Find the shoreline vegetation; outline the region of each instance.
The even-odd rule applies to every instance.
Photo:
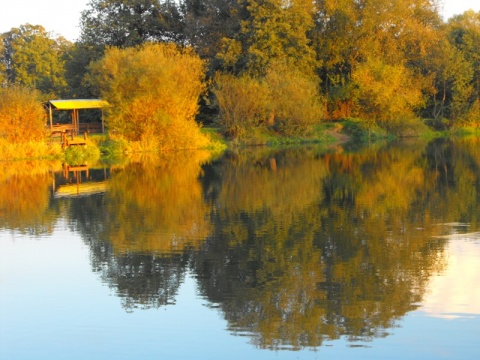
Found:
[[[25,24],[0,35],[0,160],[45,158],[77,163],[135,153],[167,153],[182,150],[205,149],[214,153],[246,146],[289,146],[314,143],[324,146],[346,142],[369,143],[400,138],[478,135],[480,126],[480,12],[468,11],[444,21],[439,14],[438,0],[305,1],[261,0],[235,1],[91,0],[81,15],[79,40],[74,43],[49,33],[40,25]],[[87,145],[63,148],[50,139],[43,104],[52,99],[102,99],[110,105],[100,112],[82,113],[80,123],[98,122],[101,115],[109,132],[107,136],[90,135]],[[54,123],[71,124],[72,120],[67,112],[53,111]]]
[[[431,131],[407,137],[400,137],[379,128],[373,130],[362,126],[362,122],[354,119],[345,119],[320,125],[307,136],[287,137],[265,132],[256,134],[255,138],[244,141],[226,138],[223,134],[220,127],[211,125],[201,128],[201,133],[208,138],[208,143],[205,147],[178,149],[164,151],[164,153],[190,151],[207,151],[213,157],[219,156],[225,152],[248,147],[265,147],[269,148],[297,146],[317,145],[326,149],[333,148],[349,143],[355,144],[359,146],[366,146],[379,142],[391,141],[401,139],[413,138],[430,140],[436,138],[454,138],[475,137],[480,138],[480,128],[463,127],[444,131]],[[88,138],[86,146],[74,146],[64,149],[58,140],[31,141],[24,143],[11,143],[0,139],[0,162],[43,160],[72,165],[76,165],[101,162],[106,163],[120,163],[126,158],[139,155],[158,154],[162,153],[155,145],[142,142],[129,142],[119,137],[100,134],[93,134]]]

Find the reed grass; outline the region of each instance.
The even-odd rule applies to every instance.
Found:
[[[63,152],[60,144],[56,143],[48,143],[44,141],[31,141],[19,144],[10,142],[4,139],[0,139],[0,161],[15,160],[44,159],[54,159],[61,158]]]

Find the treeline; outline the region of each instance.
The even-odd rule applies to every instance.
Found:
[[[0,81],[3,85],[18,84],[36,89],[48,97],[88,98],[101,96],[116,104],[129,103],[129,109],[148,109],[141,121],[163,123],[155,129],[149,129],[149,135],[160,136],[166,125],[184,117],[191,128],[193,116],[204,121],[218,120],[225,134],[235,137],[251,136],[252,132],[265,130],[287,135],[303,134],[324,119],[356,118],[369,127],[379,126],[389,131],[406,135],[421,131],[427,125],[435,129],[469,126],[478,127],[480,123],[480,13],[469,11],[445,21],[440,17],[438,0],[163,0],[91,0],[80,19],[81,34],[77,42],[71,43],[62,38],[54,38],[41,27],[26,24],[0,35]],[[158,66],[156,53],[166,51],[172,59],[182,58],[185,62],[178,66]],[[193,81],[198,85],[186,97],[192,101],[187,104],[174,94]],[[183,114],[163,110],[168,102],[174,108],[186,107],[190,110]],[[110,124],[122,131],[117,121],[123,114],[115,113]],[[131,75],[113,85],[114,77],[125,72]],[[163,83],[162,77],[177,80],[176,88],[169,89],[173,82]],[[171,95],[160,105],[154,105],[170,91]],[[143,73],[143,83],[134,80],[137,73]],[[139,97],[131,84],[136,84],[142,91]],[[172,71],[181,74],[179,81]]]

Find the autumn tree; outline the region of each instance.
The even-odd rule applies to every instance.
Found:
[[[421,88],[413,75],[413,72],[401,64],[393,65],[384,62],[378,58],[367,58],[367,60],[358,65],[355,72],[352,75],[352,80],[356,83],[356,88],[359,94],[355,102],[354,114],[373,123],[390,123],[398,119],[412,118],[415,117],[414,109],[423,103]]]
[[[359,116],[363,118],[386,118],[398,115],[399,108],[395,109],[397,114],[389,114],[388,105],[381,113],[373,114],[366,110],[366,106],[382,107],[393,101],[404,104],[404,112],[408,117],[422,103],[424,90],[429,87],[428,81],[422,72],[422,63],[424,58],[437,43],[439,35],[437,30],[441,24],[435,1],[427,0],[347,1],[318,0],[319,11],[313,36],[316,52],[322,64],[321,72],[324,92],[328,99],[329,115],[333,117]],[[382,99],[384,93],[379,87],[389,88],[392,86],[403,91],[393,91],[390,99]],[[393,86],[395,75],[400,82]],[[372,84],[367,78],[375,79]],[[376,87],[381,91],[374,90],[372,86]],[[412,91],[414,95],[406,94]]]
[[[70,96],[77,97],[87,97],[98,96],[87,78],[88,66],[90,62],[94,62],[102,58],[107,47],[118,47],[123,48],[139,46],[148,42],[171,42],[184,43],[183,18],[179,4],[173,1],[147,0],[91,0],[88,4],[88,8],[81,13],[80,26],[81,33],[79,40],[68,54],[67,71],[66,75],[70,90]]]
[[[244,139],[251,137],[255,129],[266,127],[270,111],[269,106],[269,92],[265,85],[259,81],[247,75],[236,76],[229,74],[218,74],[215,80],[214,86],[212,90],[215,95],[219,110],[220,119],[219,122],[223,128],[224,133],[230,137]]]
[[[221,122],[227,133],[239,135],[250,132],[260,127],[273,129],[283,135],[291,135],[295,133],[304,133],[308,126],[320,122],[322,113],[318,88],[318,78],[315,74],[316,67],[315,56],[308,34],[314,25],[313,19],[315,8],[313,3],[301,0],[286,2],[278,0],[248,0],[239,2],[238,16],[241,16],[240,26],[236,33],[222,39],[222,47],[215,59],[224,73],[229,73],[235,75],[218,76],[214,90],[220,105]]]
[[[6,81],[12,84],[19,84],[36,89],[46,94],[55,94],[58,96],[64,92],[66,87],[65,74],[65,62],[64,55],[66,51],[71,44],[62,38],[53,39],[50,34],[46,32],[43,26],[26,24],[18,28],[14,28],[0,36],[3,43],[3,50],[0,56],[0,62],[5,69],[5,75]]]
[[[269,124],[273,126],[276,131],[287,136],[294,135],[304,135],[310,130],[312,126],[320,123],[323,118],[323,102],[318,90],[318,81],[314,76],[310,76],[296,67],[292,67],[286,62],[272,61],[266,71],[264,81],[270,92],[270,106],[271,112],[269,118]]]
[[[217,75],[213,89],[218,103],[220,114],[219,122],[227,135],[251,142],[262,142],[261,133],[257,140],[253,134],[260,132],[274,132],[282,136],[307,135],[312,126],[319,123],[323,117],[323,107],[315,78],[307,75],[295,67],[291,68],[286,62],[278,61],[272,61],[266,69],[265,76],[257,78],[247,74],[236,76],[229,74]]]
[[[199,96],[207,89],[204,79],[204,64],[191,48],[182,48],[172,44],[147,44],[140,47],[123,49],[113,48],[107,50],[104,58],[92,65],[91,83],[99,85],[100,95],[112,105],[108,111],[106,120],[110,129],[131,141],[151,142],[162,149],[197,148],[206,145],[207,141],[200,131],[195,119],[198,109]]]
[[[354,87],[351,80],[352,72],[359,58],[358,42],[362,37],[356,26],[358,15],[352,2],[347,0],[334,1],[328,0],[317,0],[318,12],[315,21],[315,27],[312,33],[312,39],[318,61],[321,63],[320,75],[322,80],[322,88],[327,100],[329,117],[346,117],[352,115],[352,102]]]

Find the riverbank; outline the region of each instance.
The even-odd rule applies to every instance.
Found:
[[[352,119],[348,119],[340,121],[327,122],[314,127],[309,131],[297,136],[281,136],[267,129],[254,129],[248,138],[240,139],[229,139],[224,136],[218,126],[206,126],[202,128],[202,133],[208,137],[210,141],[206,149],[201,149],[210,151],[215,154],[220,154],[229,149],[252,146],[264,146],[271,147],[316,144],[328,147],[334,147],[350,142],[361,144],[373,143],[377,141],[390,141],[398,138],[411,137],[431,139],[435,138],[464,137],[480,137],[480,128],[458,128],[445,131],[434,131],[426,127],[417,133],[407,132],[403,134],[395,134],[376,126],[368,126],[363,122]],[[89,137],[85,146],[70,147],[64,150],[60,143],[50,141],[13,144],[0,139],[0,161],[33,160],[59,160],[71,164],[78,164],[88,162],[96,162],[101,158],[108,162],[113,162],[127,154],[154,151],[154,148],[150,148],[144,144],[130,142],[118,137],[98,134],[94,134]]]

